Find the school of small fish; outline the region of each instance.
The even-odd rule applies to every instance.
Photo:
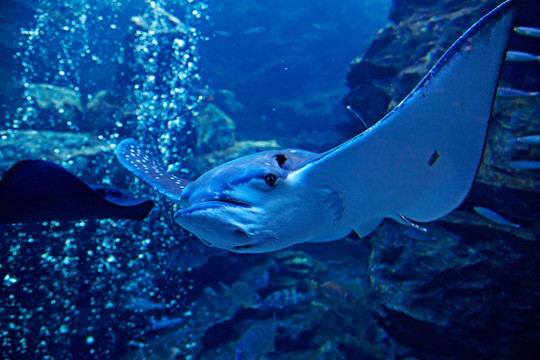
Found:
[[[513,50],[507,51],[506,61],[517,62],[525,62],[536,61],[540,62],[540,55],[536,55],[528,52]],[[527,91],[519,89],[510,88],[506,87],[499,87],[497,91],[497,96],[510,97],[525,97],[538,96],[540,95],[540,91]],[[514,31],[518,34],[529,37],[540,38],[540,30],[539,28],[523,26],[514,27]]]

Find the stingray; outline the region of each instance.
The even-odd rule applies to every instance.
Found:
[[[425,232],[416,222],[430,222],[445,216],[460,205],[467,195],[473,183],[481,161],[496,90],[512,27],[520,2],[511,0],[504,3],[478,21],[457,40],[405,99],[377,123],[355,137],[332,149],[321,154],[295,149],[266,151],[227,162],[210,170],[191,182],[168,173],[132,139],[124,139],[117,148],[117,157],[121,164],[160,193],[182,206],[173,218],[178,224],[194,234],[206,244],[236,252],[268,252],[305,242],[325,242],[343,238],[353,231],[362,237],[373,232],[385,217]]]
[[[116,188],[99,185],[89,185],[61,166],[49,161],[41,160],[25,160],[15,164],[6,172],[0,181],[0,224],[39,222],[57,220],[72,220],[102,218],[108,218],[119,219],[123,218],[140,220],[146,217],[153,206],[153,201],[135,199],[129,192]]]

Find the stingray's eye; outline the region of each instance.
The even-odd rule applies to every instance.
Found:
[[[265,181],[267,185],[272,186],[274,185],[277,179],[275,175],[271,174],[267,174],[265,178]]]

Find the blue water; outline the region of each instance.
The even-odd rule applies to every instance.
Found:
[[[84,141],[70,138],[74,133],[104,144],[117,144],[122,138],[134,137],[173,171],[196,176],[186,163],[192,158],[196,144],[194,120],[207,104],[215,104],[235,120],[237,140],[279,140],[285,147],[302,141],[292,138],[305,128],[334,132],[331,142],[344,138],[334,126],[347,118],[338,101],[347,92],[343,82],[348,64],[375,32],[387,22],[388,0],[361,4],[351,0],[335,4],[331,2],[197,1],[37,1],[2,4],[8,40],[4,45],[11,56],[3,59],[3,81],[11,85],[2,93],[4,120],[0,128],[5,140],[36,129],[39,133],[23,146],[29,151],[2,158],[2,172],[27,153],[58,162],[90,183],[100,183],[130,190],[137,196],[155,198],[157,206],[145,221],[87,220],[1,226],[2,249],[0,274],[3,280],[0,301],[1,358],[10,359],[155,359],[231,358],[237,352],[236,345],[252,322],[271,318],[276,311],[245,309],[218,285],[244,281],[264,295],[316,279],[316,275],[288,273],[278,269],[287,267],[265,255],[241,256],[211,249],[175,225],[172,219],[173,207],[119,167],[111,151],[91,151],[67,158],[55,155],[39,132],[54,131],[55,144]],[[349,280],[355,288],[366,274],[362,266],[361,274]],[[356,251],[360,260],[368,255],[362,245]],[[293,314],[298,304],[292,303],[284,310]],[[314,350],[299,342],[296,351]],[[318,314],[329,300],[322,295]],[[293,332],[297,337],[314,324]],[[224,324],[231,328],[223,335],[220,330]],[[235,101],[225,101],[231,93]]]
[[[201,43],[201,72],[217,93],[216,102],[232,114],[239,127],[239,136],[248,139],[268,139],[268,132],[287,147],[296,145],[293,137],[303,130],[332,130],[336,124],[343,121],[344,110],[338,100],[346,94],[344,75],[350,63],[361,51],[369,39],[388,22],[387,18],[390,2],[385,0],[362,2],[348,0],[337,2],[321,1],[301,3],[287,1],[265,2],[224,2],[210,9],[212,35],[208,41]],[[229,89],[235,94],[242,106],[241,111],[228,107],[219,95],[219,89]],[[322,144],[317,150],[322,150],[326,144]]]
[[[208,247],[173,222],[176,207],[120,166],[114,155],[114,146],[124,138],[133,137],[171,172],[191,179],[231,156],[245,155],[242,151],[296,147],[319,153],[353,136],[358,129],[352,124],[341,100],[348,92],[345,81],[349,66],[381,28],[387,27],[391,0],[294,0],[197,0],[100,0],[64,1],[32,0],[0,3],[2,34],[0,68],[1,98],[0,147],[0,176],[15,162],[36,157],[57,162],[91,184],[103,184],[128,190],[137,197],[154,199],[156,206],[144,221],[100,219],[0,225],[0,354],[3,359],[231,359],[235,358],[304,359],[474,359],[497,343],[490,334],[498,332],[516,334],[506,349],[516,350],[523,342],[533,350],[539,332],[520,323],[519,319],[537,319],[538,278],[527,271],[536,265],[538,224],[535,205],[519,207],[531,213],[526,235],[512,237],[495,225],[473,223],[466,234],[453,230],[463,218],[449,220],[446,227],[433,224],[429,234],[387,223],[365,242],[353,237],[331,243],[302,245],[269,254],[238,254]],[[441,312],[465,319],[468,327],[452,327],[452,316],[442,317]],[[409,302],[408,285],[419,280],[418,297]],[[217,135],[205,140],[200,128]],[[493,320],[490,314],[500,314],[506,322]],[[529,194],[517,193],[524,204]],[[512,359],[513,351],[499,357]],[[468,289],[479,297],[466,297]]]

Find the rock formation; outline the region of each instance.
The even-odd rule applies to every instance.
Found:
[[[512,168],[512,160],[538,160],[538,147],[516,145],[516,137],[540,132],[540,98],[506,98],[498,97],[481,168],[474,186],[463,207],[437,223],[429,225],[428,235],[387,222],[367,242],[371,245],[370,272],[371,286],[376,298],[376,316],[379,326],[392,340],[386,345],[381,345],[391,357],[402,357],[450,359],[507,358],[533,359],[540,353],[538,346],[540,334],[538,305],[540,301],[540,270],[538,263],[540,230],[540,177],[537,172]],[[389,17],[394,23],[381,30],[351,66],[347,79],[350,91],[342,103],[352,106],[368,123],[373,124],[398,103],[419,81],[460,34],[484,14],[501,2],[495,1],[432,2],[421,0],[410,1],[394,0]],[[490,222],[472,211],[472,207],[480,205],[496,211],[522,225],[518,229]],[[508,64],[503,73],[504,86],[520,87],[519,83],[508,83]],[[529,73],[533,78],[538,73]]]

